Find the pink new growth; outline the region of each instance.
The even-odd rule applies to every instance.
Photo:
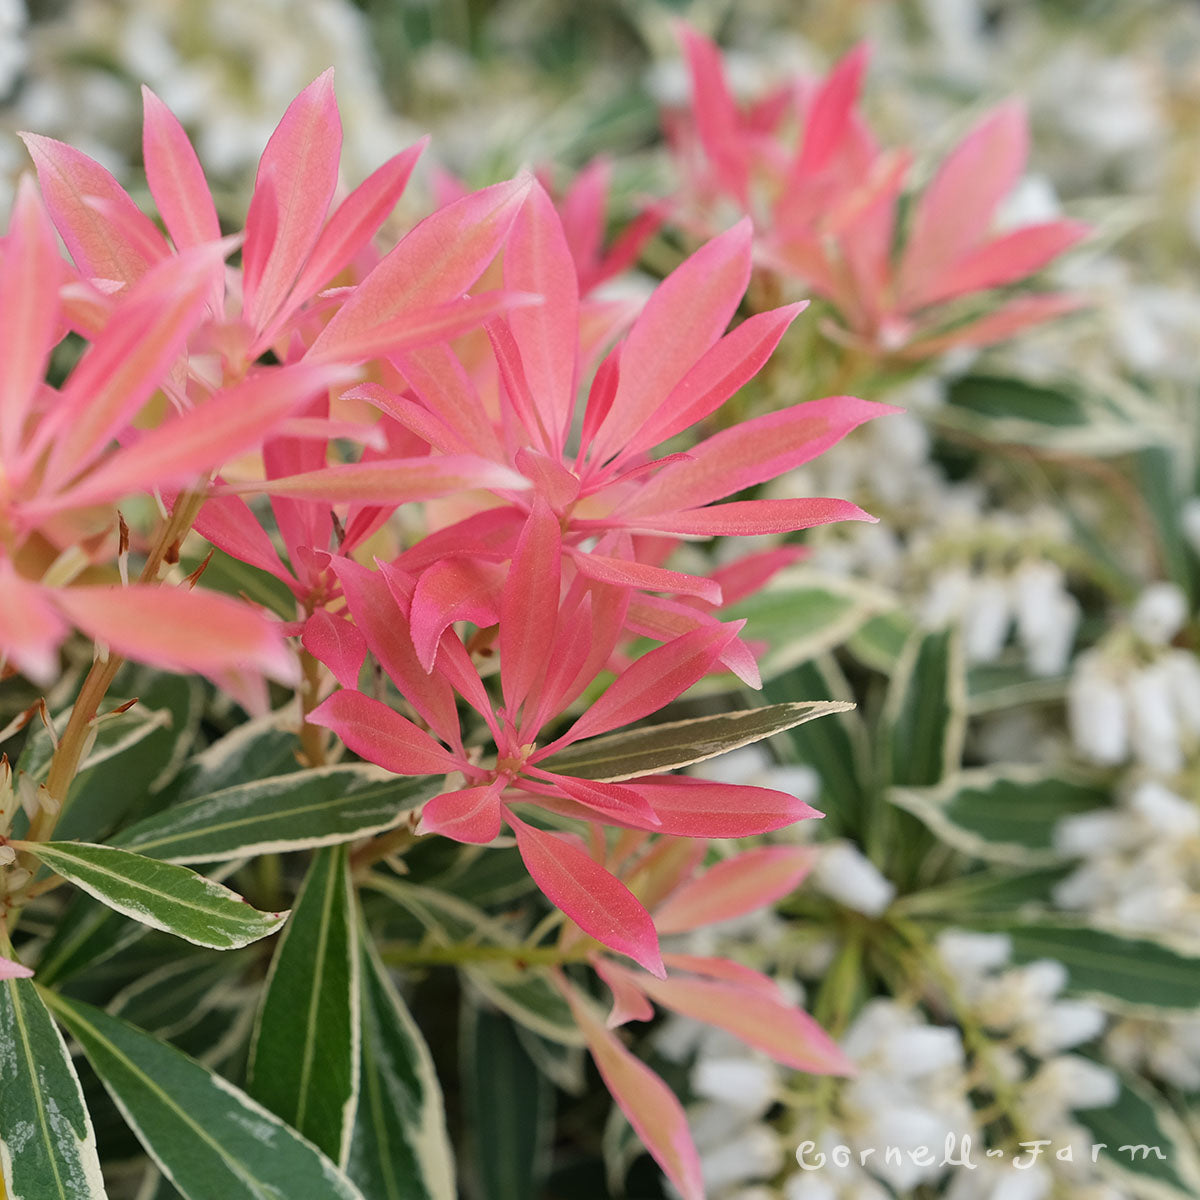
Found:
[[[994,236],[991,232],[998,206],[1019,180],[1027,159],[1027,123],[1019,105],[1003,105],[980,122],[949,155],[915,205],[907,229],[896,228],[911,155],[881,150],[856,106],[866,61],[865,46],[853,50],[821,82],[798,81],[745,111],[732,99],[717,46],[685,25],[680,30],[694,88],[691,124],[675,119],[668,125],[686,174],[695,220],[707,222],[717,200],[724,199],[754,217],[759,257],[764,266],[798,282],[834,305],[843,326],[840,337],[874,354],[919,360],[956,345],[982,346],[1006,339],[1022,328],[1079,306],[1078,298],[1060,294],[1022,295],[980,312],[979,294],[1026,280],[1085,235],[1089,227],[1069,219],[1045,222]],[[902,250],[895,252],[897,233],[902,234]]]
[[[596,1018],[590,1001],[560,974],[555,975],[609,1090],[650,1152],[686,1200],[704,1200],[699,1160],[680,1103],[652,1071],[626,1049],[611,1029],[629,1021],[652,1019],[656,1003],[694,1020],[721,1028],[793,1069],[818,1074],[851,1074],[852,1064],[811,1016],[787,1002],[772,979],[728,959],[667,952],[662,957],[671,974],[663,979],[627,968],[594,952],[590,963],[612,992],[613,1006],[606,1024]],[[796,888],[811,866],[811,850],[797,847],[766,847],[744,852],[701,871],[708,843],[661,836],[652,843],[643,834],[623,837],[610,854],[600,839],[593,839],[592,852],[618,874],[648,907],[660,934],[678,934],[751,913],[786,896]]]

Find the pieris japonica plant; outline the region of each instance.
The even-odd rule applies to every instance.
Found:
[[[779,654],[801,662],[768,613],[779,582],[807,553],[802,531],[874,519],[850,496],[810,496],[789,485],[798,470],[854,449],[857,428],[900,410],[832,385],[902,374],[948,346],[988,344],[1077,304],[1070,296],[1003,296],[1083,234],[1063,220],[993,235],[993,214],[1025,161],[1024,117],[1006,106],[967,135],[902,219],[908,158],[880,149],[855,107],[865,52],[855,51],[824,80],[742,109],[730,98],[715,45],[685,29],[695,102],[667,125],[683,167],[680,193],[650,207],[605,250],[607,167],[591,165],[560,196],[529,172],[475,191],[444,179],[438,207],[401,233],[389,224],[424,144],[401,150],[353,190],[338,176],[342,130],[329,71],[293,100],[264,149],[244,219],[218,210],[195,149],[166,104],[144,90],[145,212],[103,166],[60,140],[25,134],[35,173],[21,180],[0,252],[0,661],[13,701],[0,756],[0,1171],[10,1200],[112,1196],[454,1198],[457,1160],[481,1196],[489,1157],[455,1144],[416,982],[452,966],[477,1065],[516,1051],[566,1090],[579,1089],[584,1047],[630,1129],[685,1200],[705,1197],[705,1175],[678,1092],[631,1047],[621,1028],[668,1011],[718,1030],[803,1076],[851,1076],[856,1064],[824,1026],[766,972],[703,948],[700,931],[789,901],[815,859],[789,832],[820,814],[799,787],[711,777],[720,756],[853,708],[814,668],[783,695]],[[899,658],[884,744],[892,784],[929,785],[928,746],[954,737],[949,634],[916,637]],[[830,387],[809,393],[766,383],[811,294],[824,303]],[[669,221],[674,259],[637,301],[603,291]],[[497,1121],[483,1067],[463,1099],[481,1143]],[[865,623],[874,601],[846,590],[832,601]],[[848,1013],[822,1013],[840,1035]]]

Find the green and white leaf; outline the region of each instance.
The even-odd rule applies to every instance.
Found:
[[[1092,1133],[1095,1144],[1104,1146],[1099,1159],[1108,1174],[1118,1186],[1129,1190],[1141,1200],[1191,1200],[1200,1194],[1200,1162],[1195,1141],[1179,1118],[1150,1088],[1135,1079],[1119,1076],[1120,1092],[1114,1105],[1088,1110],[1076,1110],[1073,1117]]]
[[[187,1200],[364,1200],[363,1195],[325,1155],[235,1086],[180,1051],[125,1022],[79,1001],[49,992],[44,999],[81,1046],[86,1057],[150,1156]]]
[[[883,674],[892,674],[914,629],[913,620],[903,608],[895,608],[869,619],[846,641],[847,649],[864,665]]]
[[[892,678],[884,714],[888,773],[893,785],[919,787],[935,785],[959,767],[966,724],[966,697],[965,668],[960,638],[956,630],[948,629],[932,632],[916,631],[905,647]]]
[[[31,979],[0,980],[0,1196],[7,1190],[7,1200],[101,1200],[106,1195],[91,1122],[78,1079],[64,1041]]]
[[[1041,704],[1061,701],[1066,693],[1067,679],[1064,675],[1048,676],[1031,676],[1022,664],[1013,662],[975,663],[967,671],[968,706],[971,716],[1000,711],[1024,705]]]
[[[148,932],[145,926],[127,921],[121,915],[84,892],[77,892],[69,901],[38,961],[37,970],[39,982],[49,985],[100,963]]]
[[[1072,864],[1017,872],[1007,869],[991,868],[956,877],[945,883],[909,893],[895,902],[893,908],[897,915],[912,916],[932,915],[952,920],[961,919],[964,914],[984,915],[1016,921],[1033,917],[1051,906],[1055,888],[1075,869]]]
[[[1041,767],[1014,767],[960,772],[933,789],[893,788],[887,794],[890,801],[916,816],[941,839],[964,853],[994,862],[1025,866],[1050,865],[1064,859],[1054,844],[1055,828],[1066,818],[1109,806],[1111,799],[1107,788],[1086,779],[1051,773]]]
[[[852,703],[829,701],[806,701],[775,704],[758,708],[672,722],[607,735],[577,743],[537,764],[548,771],[603,782],[618,782],[649,774],[670,771],[709,759],[753,743],[816,718],[853,709]]]
[[[766,588],[724,610],[730,619],[744,618],[747,623],[741,634],[745,639],[766,641],[769,648],[758,660],[764,681],[843,643],[872,618],[895,607],[895,596],[883,589],[862,582],[800,568],[779,573]]]
[[[115,847],[85,843],[45,842],[29,844],[28,849],[57,873],[113,909],[145,925],[214,949],[235,949],[272,934],[283,924],[289,913],[264,913],[251,907],[237,893],[180,865],[158,861]]]
[[[251,1044],[247,1091],[344,1167],[358,1097],[360,1024],[358,941],[355,896],[345,847],[333,847],[316,853],[288,923],[276,947]]]
[[[338,844],[370,836],[398,825],[414,808],[438,792],[441,780],[400,778],[366,762],[310,769],[238,784],[180,803],[124,831],[116,841],[120,845],[156,859],[183,862],[212,861]]]
[[[1062,963],[1069,975],[1064,991],[1121,1015],[1161,1019],[1165,1016],[1193,1014],[1200,1010],[1200,945],[1173,943],[1157,938],[1132,936],[1064,918],[1045,917],[1019,922],[962,917],[965,923],[1006,933],[1011,940],[1013,961],[1020,963],[1052,958]]]
[[[549,1167],[549,1154],[553,1133],[554,1089],[529,1058],[512,1023],[500,1015],[466,1003],[462,1012],[460,1062],[462,1091],[470,1139],[470,1159],[478,1200],[509,1200],[514,1197],[540,1196]]]
[[[135,978],[116,993],[106,1006],[106,1010],[161,1038],[174,1041],[201,1022],[214,1007],[229,1007],[231,998],[242,990],[237,981],[244,968],[257,960],[255,951],[247,948],[240,951],[215,952],[197,951],[179,956]]]
[[[369,940],[363,937],[361,978],[362,996],[361,1091],[351,1139],[347,1172],[371,1200],[455,1200],[454,1160],[446,1130],[442,1095],[429,1051],[418,1029]]]

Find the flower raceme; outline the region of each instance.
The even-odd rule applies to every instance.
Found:
[[[951,152],[914,204],[898,255],[894,248],[911,155],[882,150],[856,106],[866,62],[866,47],[855,48],[821,82],[798,81],[743,111],[731,96],[717,46],[685,25],[680,31],[693,86],[691,121],[674,121],[673,132],[697,219],[704,222],[718,199],[754,216],[760,259],[770,269],[830,301],[841,319],[843,340],[877,355],[919,360],[956,345],[981,346],[1004,340],[1023,328],[1079,306],[1078,298],[1061,294],[1025,294],[996,305],[989,295],[981,312],[981,295],[1026,280],[1087,234],[1088,227],[1076,221],[1054,220],[995,235],[990,232],[999,204],[1020,178],[1028,153],[1027,121],[1019,106],[1007,103],[986,116]]]

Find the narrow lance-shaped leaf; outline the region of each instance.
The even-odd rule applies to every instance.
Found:
[[[0,978],[0,1195],[7,1193],[9,1200],[102,1200],[105,1194],[92,1125],[69,1053],[34,984],[26,978]]]
[[[666,772],[716,757],[816,718],[853,709],[851,702],[788,702],[744,711],[666,723],[591,739],[572,745],[538,764],[551,772],[599,781],[618,782],[649,774]]]
[[[229,1082],[175,1048],[90,1005],[52,993],[43,994],[48,1005],[76,1040],[143,1146],[185,1200],[273,1200],[277,1197],[303,1197],[307,1200],[365,1200],[361,1193],[320,1151]]]
[[[456,1200],[453,1159],[446,1130],[441,1092],[428,1048],[369,940],[364,940],[362,951],[362,1048],[361,1093],[353,1130],[348,1166],[349,1175],[372,1200]]]
[[[161,862],[118,848],[87,843],[45,842],[20,845],[53,870],[111,908],[146,925],[214,949],[235,949],[273,933],[286,921],[287,913],[265,913],[252,908],[239,895],[183,866]]]
[[[247,1091],[336,1161],[345,1164],[358,1095],[359,1073],[359,1031],[358,945],[354,898],[345,846],[325,849],[315,856],[273,959],[252,1042]]]
[[[410,811],[440,789],[441,778],[399,779],[368,764],[341,764],[237,783],[177,804],[122,831],[120,845],[149,857],[177,862],[213,862],[246,856],[337,844],[376,834],[401,822]]]

